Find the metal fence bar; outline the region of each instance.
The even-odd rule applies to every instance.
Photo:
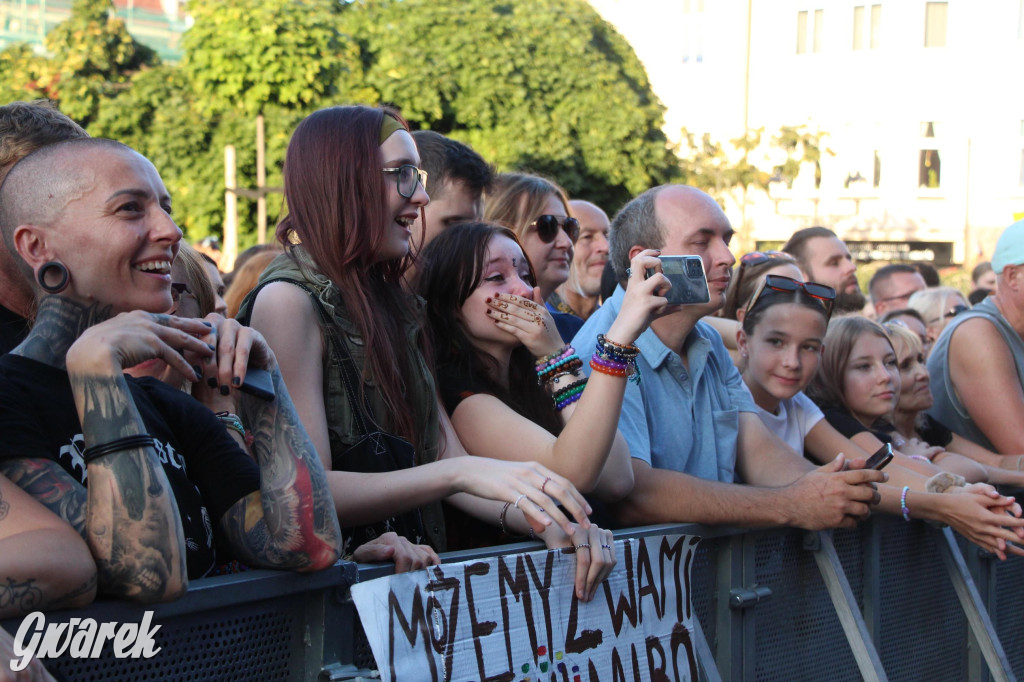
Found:
[[[882,682],[888,679],[877,651],[872,641],[865,622],[839,560],[830,532],[821,531],[816,533],[819,545],[814,552],[814,557],[832,601],[864,680]]]
[[[940,530],[941,540],[938,544],[939,551],[968,621],[971,630],[975,637],[989,667],[990,672],[994,680],[1005,682],[1016,679],[1002,646],[996,634],[991,620],[971,577],[952,531],[948,527]]]

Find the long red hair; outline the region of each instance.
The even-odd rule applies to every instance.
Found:
[[[392,428],[419,447],[422,439],[405,396],[405,378],[411,370],[404,347],[407,343],[402,320],[412,313],[412,299],[402,288],[402,279],[411,257],[375,262],[386,240],[387,210],[386,176],[381,172],[380,135],[384,115],[392,116],[408,131],[408,124],[393,110],[360,106],[337,106],[316,111],[301,122],[289,142],[284,168],[285,199],[288,213],[277,226],[277,238],[287,248],[297,240],[312,258],[321,274],[330,279],[339,290],[347,314],[359,331],[368,350],[362,379],[370,375],[388,406]]]

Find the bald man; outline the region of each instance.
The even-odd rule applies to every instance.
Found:
[[[610,223],[608,216],[600,207],[588,201],[582,200],[573,200],[569,202],[571,215],[580,222],[580,232],[574,250],[569,277],[548,300],[559,312],[572,314],[585,320],[595,311],[599,303],[602,273],[608,260],[608,234]]]
[[[611,260],[621,283],[613,296],[593,314],[573,340],[573,346],[582,352],[594,348],[597,336],[607,331],[623,306],[626,270],[632,257],[645,248],[661,249],[662,255],[697,255],[702,258],[712,296],[708,304],[672,306],[637,339],[640,384],[628,382],[618,427],[631,451],[635,482],[632,493],[616,508],[620,522],[626,525],[690,522],[747,526],[792,525],[807,529],[846,527],[867,516],[878,495],[867,483],[884,481],[881,471],[843,471],[843,457],[817,469],[786,445],[762,423],[752,398],[716,331],[700,319],[723,306],[735,260],[728,247],[734,231],[715,200],[694,187],[668,185],[649,190],[628,203],[615,218],[610,233]]]
[[[58,142],[89,137],[79,125],[57,110],[46,99],[34,102],[15,102],[0,107],[0,186],[15,163],[36,149]],[[20,343],[28,333],[28,318],[31,314],[33,297],[31,285],[31,273],[5,242],[0,248],[0,355],[7,353]]]

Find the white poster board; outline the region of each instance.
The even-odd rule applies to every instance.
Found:
[[[493,682],[596,682],[600,680],[697,680],[689,586],[692,562],[699,538],[693,535],[658,536],[616,542],[617,566],[590,603],[579,602],[574,593],[575,557],[569,552],[544,550],[444,565],[356,584],[351,591],[383,680],[410,682],[415,680]]]

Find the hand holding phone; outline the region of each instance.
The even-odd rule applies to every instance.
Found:
[[[891,443],[886,443],[881,447],[866,461],[864,469],[882,470],[893,458],[893,453]]]
[[[702,260],[699,256],[689,255],[679,256],[659,256],[662,266],[662,272],[673,286],[664,294],[669,304],[682,305],[702,304],[710,302],[710,293]],[[646,272],[646,277],[650,277],[654,271],[649,269]]]

